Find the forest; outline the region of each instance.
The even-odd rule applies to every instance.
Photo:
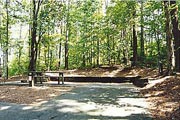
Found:
[[[180,4],[180,0],[80,0],[0,0],[0,119],[6,120],[19,119],[36,119],[40,120],[53,119],[78,119],[105,119],[150,120],[154,118],[156,120],[180,120],[180,33],[179,22],[180,14],[179,10]]]
[[[24,74],[28,71],[41,70],[50,70],[94,68],[104,65],[108,65],[139,66],[157,68],[160,74],[164,74],[169,75],[180,71],[180,35],[178,19],[180,15],[178,8],[180,4],[178,1],[138,1],[104,0],[0,0],[0,55],[1,71],[6,79],[9,76]]]

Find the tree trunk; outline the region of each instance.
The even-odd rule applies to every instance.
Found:
[[[132,66],[136,66],[137,64],[137,36],[135,23],[134,22],[133,29],[133,55]],[[134,18],[135,20],[135,16],[136,12],[135,10],[133,14]]]
[[[144,58],[144,27],[143,23],[144,25],[143,11],[143,1],[141,1],[141,27],[140,40],[140,46],[141,50],[140,48],[140,55],[142,61]]]
[[[111,63],[111,59],[110,50],[110,40],[109,31],[108,29],[107,38],[107,53],[108,57],[107,55],[108,65],[112,64]]]
[[[21,67],[21,59],[22,51],[23,47],[21,45],[21,41],[20,42],[20,44],[18,44],[18,69],[19,73],[20,73],[21,69],[20,71]],[[20,32],[19,30],[20,33],[19,38],[20,39],[18,40],[22,40],[22,23],[20,23]],[[19,75],[20,75],[20,74],[19,74]]]
[[[2,59],[0,55],[0,68],[2,69]],[[1,27],[2,20],[1,19],[1,15],[0,17],[0,25]],[[0,77],[2,77],[2,71],[1,69],[0,72]],[[0,41],[2,41],[2,37],[0,33]],[[0,42],[0,46],[2,49],[2,42]],[[1,34],[1,30],[0,28],[0,32]],[[1,6],[0,8],[1,10]]]
[[[47,59],[48,61],[47,62],[47,67],[49,72],[50,70],[50,33],[49,24],[48,27],[48,41],[47,54]]]
[[[59,47],[59,53],[58,60],[59,58],[58,63],[59,70],[60,70],[61,64],[61,55],[62,49],[61,51],[62,45],[61,41],[60,40]],[[63,30],[63,21],[61,21],[61,24],[60,33],[62,36],[64,31]],[[61,2],[62,4],[62,1]]]
[[[66,26],[66,35],[65,48],[65,69],[68,70],[68,48],[69,34],[70,34],[69,31],[69,12],[70,6],[69,8],[70,2],[70,0],[68,0],[68,4],[67,8],[68,6],[67,11],[67,16],[66,23],[67,21]]]
[[[99,39],[101,38],[97,38],[97,65],[99,68],[99,62],[100,60],[99,61],[100,57],[100,40]]]
[[[160,37],[158,32],[155,32],[155,35],[156,39],[155,37],[157,45],[158,59],[158,74],[161,75],[163,74],[163,65],[161,59],[160,46],[161,41],[160,43]]]
[[[166,20],[166,30],[165,28],[166,32],[167,48],[167,64],[168,62],[167,71],[167,75],[171,75],[173,72],[172,59],[173,51],[171,50],[173,50],[172,46],[173,48],[172,35],[170,23],[170,19],[169,6],[169,2],[168,1],[164,1],[165,16]]]
[[[29,71],[35,71],[36,69],[36,55],[38,54],[36,54],[38,47],[37,40],[36,42],[37,26],[37,21],[38,17],[39,9],[42,3],[42,0],[39,0],[37,6],[36,5],[36,0],[33,0],[33,19],[32,17],[33,21],[32,24],[31,37],[30,46],[31,44],[30,56]]]
[[[37,51],[38,49],[38,42],[36,41],[37,31],[37,26],[38,26],[37,22],[39,10],[41,5],[43,1],[44,0],[39,0],[36,7],[36,0],[31,1],[33,2],[33,8],[32,23],[31,36],[30,45],[31,49],[30,47],[30,60],[29,67],[29,71],[35,71],[36,69]],[[34,81],[30,81],[29,84],[29,86],[33,86],[32,82]]]
[[[171,8],[174,8],[170,11],[171,17],[171,22],[173,26],[172,31],[174,38],[174,42],[175,46],[174,44],[175,54],[174,52],[175,56],[175,70],[178,72],[180,72],[180,31],[178,25],[179,27],[178,20],[178,6],[176,5],[176,1],[170,1]]]
[[[6,25],[6,38],[5,47],[6,45],[5,54],[5,79],[8,79],[8,46],[9,42],[8,44],[9,40],[9,15],[8,4],[9,4],[8,0],[6,0],[6,12],[7,16]]]
[[[50,44],[48,44],[47,57],[47,66],[49,72],[50,69]]]
[[[59,58],[58,65],[60,71],[61,63],[61,42],[59,45]]]
[[[31,47],[30,58],[29,71],[35,71],[35,63],[34,59],[35,55],[35,49],[36,35],[37,20],[35,13],[36,15],[36,5],[35,0],[33,0],[33,21],[31,33],[31,43],[30,41],[31,45],[30,43]]]
[[[49,67],[51,71],[52,69],[52,62],[53,56],[52,52],[54,51],[50,50],[50,62],[49,66],[51,67]]]
[[[85,67],[86,65],[86,53],[83,49],[83,56],[82,54],[83,59],[82,66]],[[85,42],[83,42],[83,48],[87,47],[86,46]]]

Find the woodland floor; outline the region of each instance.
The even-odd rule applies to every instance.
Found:
[[[73,88],[71,87],[62,87],[64,86],[56,87],[48,86],[32,87],[34,88],[29,87],[26,85],[19,86],[15,85],[0,85],[0,102],[18,103],[19,104],[35,104],[39,103],[40,104],[49,100],[66,92],[71,90]]]
[[[175,78],[174,76],[168,77],[158,77],[157,75],[157,71],[156,69],[146,68],[128,68],[122,69],[122,68],[118,66],[113,67],[109,67],[103,66],[105,67],[98,68],[79,70],[74,70],[62,71],[67,75],[74,75],[95,76],[108,76],[113,77],[124,76],[139,75],[146,78],[151,78],[152,83],[155,81],[159,81],[155,84],[156,85],[150,86],[151,84],[146,87],[142,89],[141,93],[142,95],[147,97],[147,101],[153,103],[150,109],[152,116],[156,119],[163,120],[161,119],[168,120],[172,120],[170,119],[179,120],[180,118],[180,77],[178,74]],[[66,92],[70,91],[73,87],[63,86],[47,86],[35,87],[35,89],[30,88],[26,86],[9,85],[5,85],[1,83],[0,86],[0,102],[7,102],[23,104],[29,104],[40,103],[44,101],[47,101]],[[24,77],[18,77],[13,77],[7,81],[14,81],[24,79]]]
[[[152,105],[150,108],[150,111],[152,115],[155,119],[156,120],[180,120],[180,76],[175,76],[177,77],[171,76],[169,76],[162,78],[156,81],[158,82],[153,86],[148,87],[148,86],[141,91],[142,95],[147,97],[147,101],[148,101],[153,104]]]

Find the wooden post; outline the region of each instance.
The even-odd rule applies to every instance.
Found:
[[[58,82],[58,86],[60,83],[60,73],[59,71]]]
[[[62,84],[64,84],[64,77],[62,72]]]
[[[30,72],[29,75],[29,87],[34,87],[34,84],[33,73]]]

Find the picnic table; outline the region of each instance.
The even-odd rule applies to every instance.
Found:
[[[64,84],[64,77],[63,72],[59,71],[30,71],[29,74],[29,78],[30,82],[31,80],[36,82],[36,80],[38,77],[42,85],[42,80],[46,78],[57,78],[58,82],[58,84],[60,84],[60,80],[62,80],[62,84]]]

